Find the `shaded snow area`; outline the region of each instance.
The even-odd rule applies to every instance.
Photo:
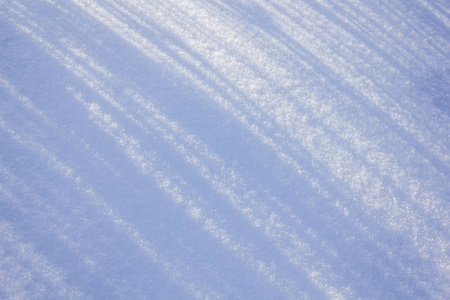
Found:
[[[0,0],[0,299],[450,299],[450,1],[444,0],[33,0]]]

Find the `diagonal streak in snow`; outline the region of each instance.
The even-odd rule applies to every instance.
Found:
[[[77,107],[95,131],[88,138],[106,137],[114,152],[91,153],[82,131],[67,129],[44,100],[43,88],[52,97],[60,97],[48,84],[25,87],[28,77],[17,76],[13,68],[0,69],[0,96],[6,96],[0,116],[1,137],[7,150],[0,150],[1,176],[0,189],[3,205],[33,219],[28,223],[43,221],[50,233],[74,251],[81,261],[95,263],[88,250],[91,245],[69,229],[58,229],[59,224],[76,224],[75,218],[83,215],[74,207],[65,216],[63,206],[52,207],[46,198],[64,199],[65,192],[48,175],[25,177],[37,170],[25,163],[23,172],[9,167],[25,153],[9,153],[16,143],[29,150],[25,157],[44,161],[69,182],[115,229],[140,248],[173,281],[195,298],[237,297],[253,279],[266,282],[292,299],[322,296],[329,298],[440,298],[449,292],[449,205],[449,126],[446,83],[450,77],[448,56],[449,10],[443,1],[369,1],[345,0],[338,3],[326,0],[290,1],[228,1],[186,0],[176,1],[110,0],[100,1],[74,0],[64,3],[50,0],[24,1],[0,1],[2,6],[0,32],[0,50],[15,58],[8,46],[16,41],[1,35],[13,28],[41,48],[68,77],[62,79],[63,100]],[[200,227],[203,232],[251,269],[255,277],[242,284],[229,277],[242,269],[208,270],[211,259],[204,262],[177,249],[174,256],[164,256],[132,215],[118,209],[100,181],[90,181],[87,164],[75,157],[82,153],[100,167],[117,177],[132,175],[153,184]],[[179,114],[184,108],[193,111],[183,99],[170,100],[181,105],[179,111],[165,111],[165,95],[156,87],[168,80],[183,82],[177,97],[186,97],[195,105],[208,104],[240,127],[235,135],[256,143],[261,155],[276,158],[266,163],[259,157],[250,160],[265,165],[241,172],[231,161],[239,154],[225,152],[207,137],[208,132]],[[153,87],[147,87],[148,78],[138,78],[151,65],[173,78],[151,78]],[[74,293],[69,283],[47,278],[57,294]],[[9,231],[0,241],[18,250],[20,232]],[[5,212],[5,229],[21,224]],[[129,181],[124,193],[135,189],[142,190],[143,185]],[[117,280],[131,288],[139,286],[121,275]],[[40,258],[32,260],[33,267],[49,265]],[[145,66],[128,67],[129,60]],[[68,276],[52,269],[64,281]],[[120,165],[114,156],[124,154]],[[119,283],[105,280],[106,287]],[[26,289],[20,281],[16,290]],[[221,247],[206,249],[211,254]],[[91,56],[100,49],[105,54]],[[270,171],[266,177],[256,173]],[[148,210],[153,205],[141,202]]]

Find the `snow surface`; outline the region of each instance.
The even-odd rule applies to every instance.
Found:
[[[0,0],[0,299],[357,299],[450,299],[450,103],[450,2],[446,0],[121,0]]]

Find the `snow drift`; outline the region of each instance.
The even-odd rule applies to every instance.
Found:
[[[450,4],[443,0],[338,1],[318,0],[289,1],[273,0],[70,0],[0,0],[0,297],[8,299],[50,298],[55,299],[182,299],[186,298],[265,299],[444,299],[450,296],[449,234],[450,132]]]

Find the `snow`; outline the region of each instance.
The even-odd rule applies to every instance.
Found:
[[[450,295],[450,104],[450,3],[445,0],[334,1],[328,0],[163,0],[0,0],[0,299],[448,299]]]

